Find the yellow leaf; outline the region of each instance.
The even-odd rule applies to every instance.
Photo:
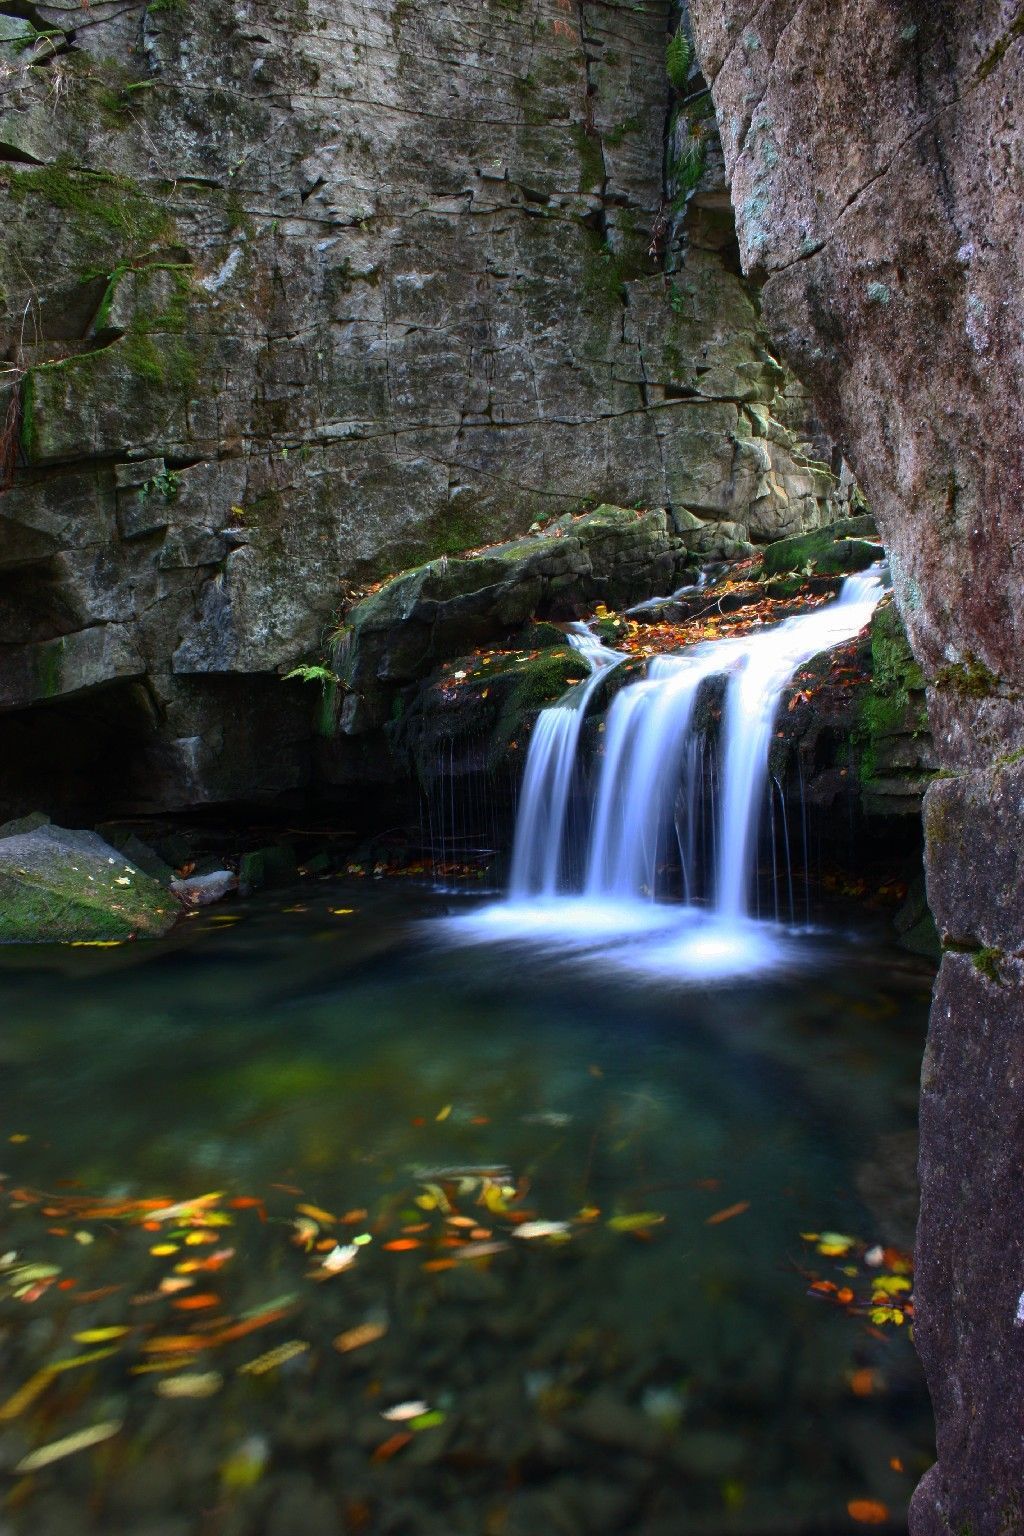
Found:
[[[296,1206],[297,1211],[318,1222],[328,1224],[335,1224],[339,1218],[329,1212],[316,1206],[302,1203]]]
[[[126,1336],[131,1330],[125,1326],[110,1326],[88,1329],[74,1334],[73,1338],[76,1342],[88,1344],[97,1343],[103,1343]]]
[[[664,1222],[666,1218],[663,1213],[651,1212],[643,1212],[617,1216],[610,1219],[607,1224],[610,1229],[617,1232],[634,1232]]]
[[[115,1420],[91,1426],[34,1451],[18,1462],[14,1469],[15,1473],[20,1475],[37,1471],[65,1457],[103,1442],[120,1432],[123,1421]]]
[[[293,1358],[307,1351],[310,1347],[307,1342],[295,1340],[281,1345],[239,1367],[239,1374],[260,1375],[278,1367]]]
[[[202,1399],[214,1395],[223,1384],[223,1379],[218,1371],[198,1373],[187,1373],[159,1380],[156,1384],[156,1390],[159,1395],[169,1398]]]
[[[453,1105],[447,1103],[439,1112],[435,1118],[437,1122],[443,1122],[451,1115]]]

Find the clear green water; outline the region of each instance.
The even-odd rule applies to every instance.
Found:
[[[692,989],[612,978],[583,958],[563,965],[520,949],[451,945],[439,920],[460,899],[365,883],[326,887],[196,917],[162,945],[0,954],[3,1184],[0,1248],[14,1254],[1,1307],[0,1465],[7,1485],[0,1530],[71,1536],[309,1536],[353,1532],[485,1536],[822,1532],[853,1530],[850,1501],[881,1503],[898,1530],[914,1483],[931,1458],[929,1407],[906,1327],[879,1327],[807,1292],[809,1275],[844,1278],[800,1233],[830,1231],[897,1247],[908,1242],[914,1101],[931,979],[925,967],[866,943],[818,940],[811,968],[766,982]],[[219,1225],[204,1228],[203,1211],[143,1225],[108,1202],[207,1194]],[[16,1470],[34,1450],[100,1424],[108,1438],[36,1472]],[[100,1347],[111,1353],[46,1378],[23,1408],[9,1399],[42,1368]],[[323,1243],[365,1236],[351,1264],[322,1281]],[[175,1293],[158,1289],[182,1264],[234,1251]],[[300,1203],[354,1219],[296,1232]],[[49,1266],[40,1295],[19,1286],[13,1262]],[[202,1399],[161,1396],[173,1376],[201,1377]],[[366,1323],[383,1336],[342,1353],[331,1340]],[[566,1236],[517,1238],[524,1221],[569,1222]],[[295,1350],[255,1375],[240,1369],[284,1344]],[[381,1414],[411,1400],[425,1404],[412,1426]],[[191,1339],[165,1369],[154,1339]],[[473,1220],[496,1251],[462,1253]],[[74,1338],[105,1327],[130,1330],[98,1345]],[[210,1308],[174,1308],[187,1295],[211,1296]],[[430,1208],[435,1185],[452,1208]]]

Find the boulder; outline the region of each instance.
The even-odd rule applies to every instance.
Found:
[[[217,902],[230,892],[238,887],[238,876],[231,870],[217,870],[209,873],[170,881],[170,891],[182,905],[189,908],[203,907]]]
[[[160,936],[172,927],[180,909],[168,891],[93,832],[69,830],[46,824],[0,839],[0,942],[96,942]]]

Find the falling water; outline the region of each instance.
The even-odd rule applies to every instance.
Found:
[[[837,600],[771,628],[690,647],[679,655],[653,658],[646,677],[619,690],[609,712],[588,837],[581,890],[574,890],[566,872],[568,810],[578,772],[578,749],[584,713],[603,671],[623,658],[605,649],[582,625],[571,638],[591,666],[592,676],[540,716],[531,742],[516,832],[509,902],[482,914],[470,924],[481,937],[498,929],[545,942],[602,943],[607,959],[673,974],[724,975],[775,963],[779,951],[768,924],[753,920],[748,903],[756,862],[759,822],[766,796],[771,733],[781,694],[793,675],[814,656],[854,636],[866,625],[883,594],[881,566],[847,579]],[[720,762],[707,762],[707,779],[714,789],[710,826],[703,822],[706,754],[698,708],[702,686],[715,676],[726,679]],[[670,855],[681,871],[683,904],[670,907],[660,902],[659,876]],[[700,906],[700,851],[713,867],[713,885]],[[782,839],[793,914],[789,837],[783,806]],[[642,944],[621,941],[649,934]]]
[[[606,647],[584,624],[575,624],[568,634],[569,643],[578,650],[590,669],[590,678],[575,687],[558,704],[541,712],[531,740],[515,834],[509,892],[514,899],[535,895],[553,896],[557,893],[579,737],[589,701],[605,672],[625,657]]]

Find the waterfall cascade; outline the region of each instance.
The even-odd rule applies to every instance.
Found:
[[[867,624],[883,594],[882,565],[847,579],[835,602],[743,637],[706,642],[651,661],[645,678],[624,685],[613,700],[605,726],[605,743],[589,814],[581,876],[573,873],[569,850],[570,816],[582,776],[578,750],[586,708],[605,672],[623,659],[578,625],[571,639],[591,667],[591,677],[541,714],[532,737],[516,831],[508,902],[490,914],[507,929],[537,936],[560,928],[560,912],[571,931],[607,932],[664,931],[666,921],[703,922],[702,956],[712,955],[711,974],[748,967],[736,954],[764,954],[763,935],[752,944],[749,908],[773,724],[781,693],[798,669],[817,654],[855,636]],[[703,802],[704,745],[695,717],[702,684],[721,675],[725,685],[716,815],[702,864],[711,864],[702,892],[696,826]],[[659,903],[659,874],[670,852],[681,873],[683,906]]]

